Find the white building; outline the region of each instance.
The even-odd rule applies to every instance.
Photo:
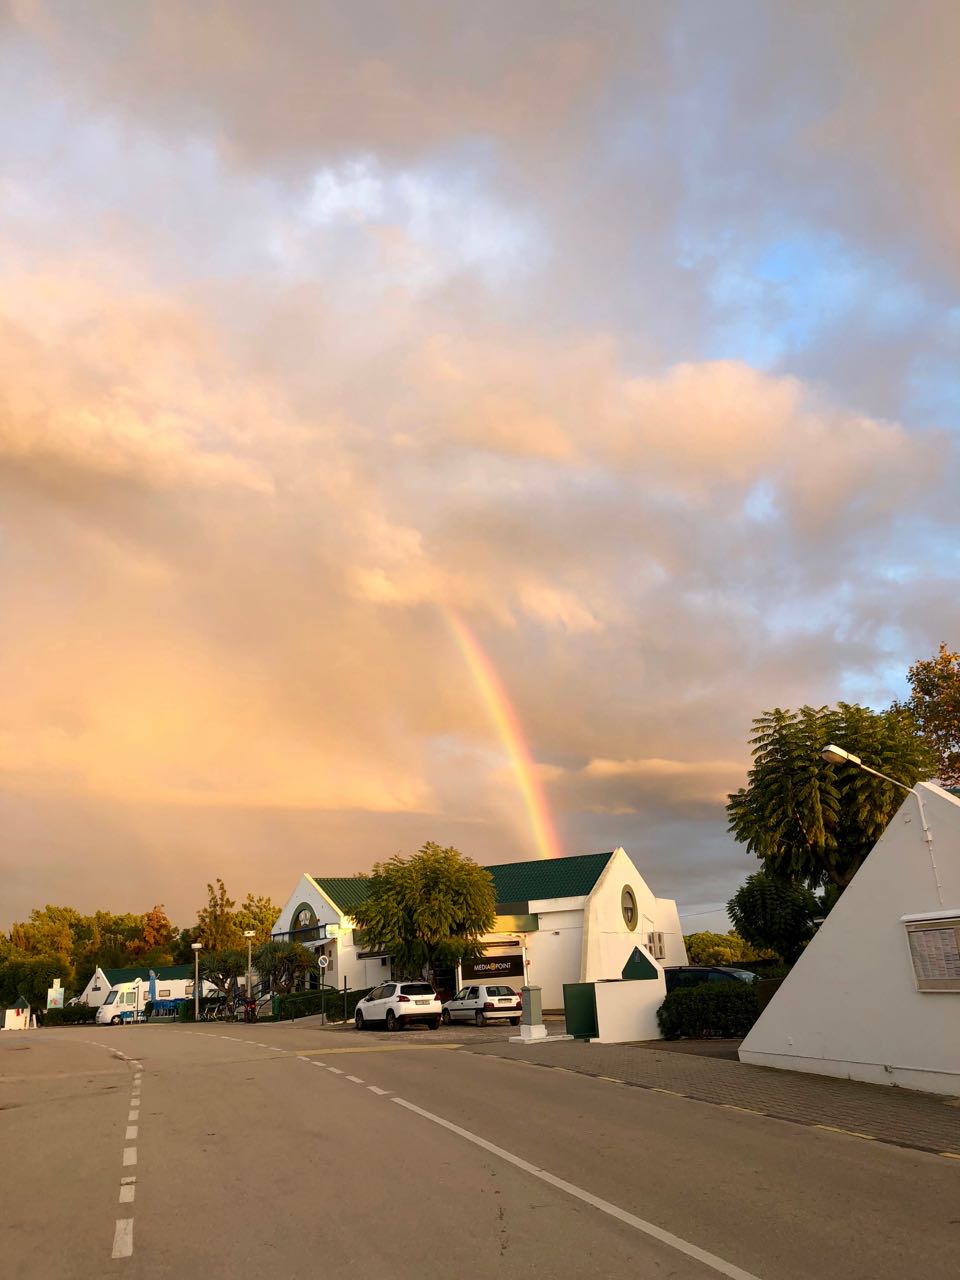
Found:
[[[663,966],[688,963],[675,901],[655,897],[625,851],[620,847],[612,852],[488,866],[496,888],[497,918],[494,930],[484,938],[484,956],[454,972],[434,974],[440,988],[450,995],[469,978],[500,977],[512,985],[540,985],[544,1008],[562,1008],[564,983],[620,977],[623,966],[638,942]],[[355,940],[352,911],[364,898],[367,883],[362,877],[330,878],[303,874],[272,930],[274,938],[293,938],[328,956],[326,984],[357,989],[372,987],[392,977],[389,956],[364,952]]]
[[[960,800],[936,785],[925,783],[917,786],[923,810],[916,795],[909,795],[825,921],[742,1044],[739,1053],[743,1062],[960,1095]]]

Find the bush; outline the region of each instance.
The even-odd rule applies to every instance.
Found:
[[[760,1006],[756,985],[733,980],[729,982],[713,982],[686,989],[678,989],[667,995],[657,1014],[658,1022],[664,1038],[673,1039],[684,1037],[698,1039],[714,1036],[728,1038],[745,1036],[759,1016]]]
[[[93,1023],[96,1017],[97,1009],[83,1005],[70,1005],[60,1009],[51,1009],[42,1012],[43,1025],[48,1026],[75,1025]]]
[[[344,1016],[344,994],[342,989],[327,988],[324,994],[319,991],[286,994],[278,997],[275,1004],[278,1020],[296,1019],[325,1012],[328,1020],[340,1021]],[[348,991],[346,997],[346,1019],[352,1018],[357,1004],[372,988]]]

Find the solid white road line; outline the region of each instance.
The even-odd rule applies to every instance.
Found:
[[[363,1084],[364,1082],[362,1079],[351,1075],[347,1075],[346,1079],[354,1083]]]
[[[444,1128],[529,1174],[695,1260],[730,1280],[759,1280],[756,1276],[693,1244],[599,1197],[540,1168],[473,1133],[449,1121],[399,1097],[393,1097],[391,1101]]]
[[[138,1126],[134,1125],[128,1125],[126,1130],[125,1139],[127,1141],[136,1141],[138,1134]]]
[[[114,1241],[112,1253],[112,1258],[130,1257],[133,1251],[133,1218],[116,1220]]]
[[[135,1166],[137,1163],[137,1151],[135,1147],[125,1147],[123,1153],[123,1166]]]
[[[121,1185],[119,1193],[119,1203],[132,1203],[135,1198],[135,1185]]]
[[[391,1092],[373,1085],[368,1085],[368,1089],[379,1096],[386,1096]]]

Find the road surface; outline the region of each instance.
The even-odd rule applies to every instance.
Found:
[[[514,1277],[673,1277],[677,1280],[881,1280],[912,1276],[954,1280],[960,1248],[960,1163],[591,1078],[469,1053],[471,1029],[431,1036],[322,1031],[289,1024],[233,1025],[54,1028],[0,1036],[0,1273],[8,1280],[192,1277],[301,1277],[338,1268],[367,1280]]]

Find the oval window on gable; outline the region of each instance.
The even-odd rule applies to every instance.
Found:
[[[621,900],[621,907],[623,919],[629,929],[632,931],[636,929],[638,920],[638,914],[635,896],[632,890],[629,886],[625,886],[622,891]]]

